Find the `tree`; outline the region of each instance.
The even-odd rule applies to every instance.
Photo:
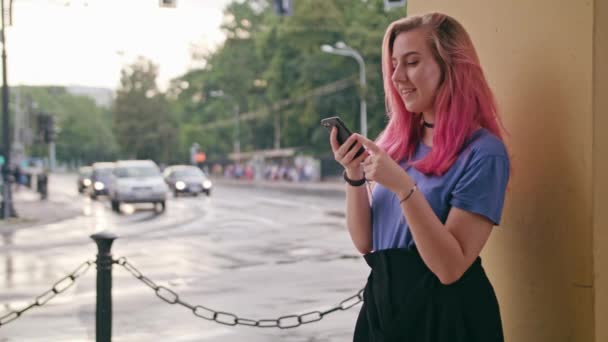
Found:
[[[134,63],[121,71],[121,81],[113,108],[113,125],[116,137],[121,150],[121,155],[126,158],[149,159],[164,163],[176,161],[174,155],[179,152],[176,145],[178,128],[176,117],[172,114],[171,107],[164,94],[159,91],[156,84],[158,69],[156,65],[147,59],[141,57]]]
[[[61,130],[56,139],[56,157],[59,162],[90,163],[102,160],[113,160],[117,155],[117,147],[108,118],[110,114],[107,109],[96,105],[94,101],[88,97],[69,94],[64,87],[34,87],[23,86],[15,88],[14,95],[19,92],[19,105],[16,98],[11,101],[13,109],[17,105],[21,106],[21,114],[29,116],[30,129],[34,134],[36,130],[36,114],[43,112],[53,115],[55,124]],[[33,141],[33,145],[29,148],[28,155],[35,157],[47,157],[48,151],[47,146],[40,141]]]
[[[380,132],[386,121],[380,60],[382,37],[389,23],[406,13],[397,9],[386,14],[382,0],[351,0],[295,1],[294,16],[286,17],[277,16],[272,9],[272,1],[264,0],[233,1],[226,9],[223,29],[227,38],[220,48],[204,56],[204,68],[190,71],[175,81],[175,85],[184,84],[188,87],[180,88],[173,100],[184,126],[188,127],[189,138],[210,143],[204,149],[216,151],[219,158],[231,150],[233,105],[227,101],[209,97],[209,91],[220,89],[229,94],[238,102],[241,112],[251,114],[241,120],[241,150],[246,151],[272,148],[276,121],[280,122],[281,147],[301,147],[320,157],[329,154],[328,135],[319,124],[321,118],[332,115],[340,115],[352,130],[359,130],[359,100],[362,90],[358,85],[358,66],[354,59],[322,53],[320,45],[343,41],[363,55],[366,63],[367,79],[366,97],[368,108],[368,135],[373,138]],[[338,80],[346,80],[347,87],[332,87]],[[320,89],[327,89],[320,95],[308,95]]]

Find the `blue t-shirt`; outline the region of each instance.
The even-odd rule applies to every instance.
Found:
[[[484,216],[499,226],[510,169],[508,154],[502,141],[486,129],[482,128],[475,131],[457,159],[447,172],[440,176],[427,176],[411,166],[406,167],[406,161],[402,161],[401,165],[418,186],[418,190],[423,193],[433,210],[441,222],[445,224],[451,207],[455,207]],[[397,195],[376,182],[372,194],[372,225],[373,247],[375,251],[393,248],[404,248],[413,249],[415,244],[406,219],[402,212]],[[419,160],[428,154],[432,148],[420,142],[416,149],[413,160]]]

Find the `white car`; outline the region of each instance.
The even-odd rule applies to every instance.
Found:
[[[160,204],[161,210],[165,210],[165,204],[168,188],[156,163],[150,160],[127,160],[116,162],[114,167],[112,180],[108,191],[113,211],[120,212],[120,203],[151,203],[155,205]]]

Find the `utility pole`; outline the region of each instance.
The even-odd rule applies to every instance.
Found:
[[[16,216],[12,203],[10,170],[11,154],[11,144],[9,134],[10,125],[9,116],[9,91],[7,81],[7,61],[6,46],[5,23],[5,13],[4,0],[0,0],[1,12],[1,32],[0,37],[2,44],[2,67],[3,73],[2,96],[2,121],[3,125],[2,129],[3,141],[3,147],[5,160],[2,172],[3,180],[3,203],[2,218],[7,219],[12,216]]]
[[[280,111],[276,111],[274,117],[274,149],[280,149],[281,147],[280,141],[281,137],[280,116]]]
[[[240,110],[239,105],[236,98],[233,96],[224,92],[223,90],[213,90],[208,94],[212,97],[221,97],[229,99],[232,103],[233,107],[235,128],[234,135],[234,148],[233,148],[237,163],[240,161],[241,148],[240,141]]]
[[[49,150],[49,171],[52,172],[55,170],[56,161],[55,160],[55,138],[56,131],[54,117],[53,115],[49,115],[46,128],[47,132],[47,139]]]

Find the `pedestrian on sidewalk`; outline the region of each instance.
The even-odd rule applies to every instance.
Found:
[[[21,186],[22,171],[20,166],[18,165],[16,165],[13,171],[14,183],[15,191],[19,191]]]
[[[485,78],[473,43],[462,25],[450,16],[438,12],[396,20],[387,28],[382,47],[382,66],[388,117],[388,124],[375,142],[355,133],[340,147],[334,129],[330,141],[335,158],[345,169],[346,191],[346,223],[354,245],[362,253],[371,270],[364,293],[364,301],[354,331],[354,342],[396,341],[403,342],[496,342],[504,340],[499,305],[492,286],[483,269],[479,255],[487,241],[494,226],[499,225],[510,171],[509,156],[502,137],[503,128],[492,92]],[[353,158],[362,145],[367,151],[359,157]]]

